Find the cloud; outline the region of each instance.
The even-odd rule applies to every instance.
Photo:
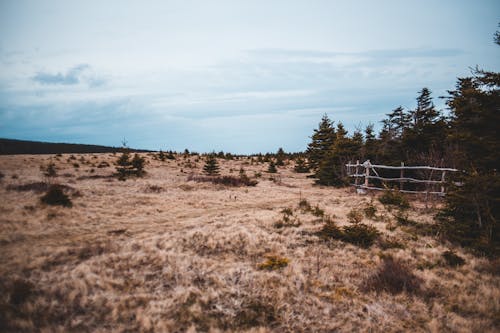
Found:
[[[57,73],[39,72],[32,77],[33,81],[43,85],[77,85],[81,83],[85,83],[90,87],[97,87],[103,85],[106,81],[102,78],[98,77],[92,73],[90,65],[86,64],[80,64],[71,68],[64,73],[59,72]]]

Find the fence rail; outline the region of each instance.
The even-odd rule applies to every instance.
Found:
[[[406,193],[423,194],[433,194],[443,196],[445,195],[446,172],[457,172],[457,169],[426,166],[405,166],[403,162],[400,166],[391,166],[371,164],[369,160],[368,160],[361,164],[357,161],[355,165],[350,162],[346,164],[348,176],[354,178],[354,184],[351,184],[358,188],[373,190],[381,190],[392,189],[391,187],[386,185],[386,182],[395,182],[399,183],[399,191]],[[430,171],[429,176],[425,179],[420,179],[413,177],[404,176],[404,170],[411,170],[416,171],[421,170]],[[377,169],[399,170],[400,174],[399,177],[384,177],[379,175]],[[425,190],[404,189],[404,183],[425,184]],[[370,180],[380,180],[383,187],[378,187],[370,184]],[[435,190],[435,186],[440,186],[440,191]],[[359,183],[362,178],[364,180],[362,184]],[[435,175],[435,171],[441,174]],[[361,169],[365,170],[360,174]],[[437,175],[438,180],[435,180]]]

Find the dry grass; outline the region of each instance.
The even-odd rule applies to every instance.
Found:
[[[449,244],[443,244],[430,232],[417,232],[419,225],[432,225],[432,217],[422,203],[412,202],[407,218],[413,222],[411,226],[402,225],[377,201],[349,190],[317,187],[304,175],[293,172],[292,165],[279,168],[279,182],[262,178],[255,187],[231,187],[203,182],[188,182],[176,160],[157,161],[147,157],[147,176],[122,183],[111,177],[115,157],[110,154],[66,155],[56,162],[59,176],[52,181],[68,186],[83,195],[72,197],[73,206],[69,208],[42,205],[36,189],[19,190],[25,185],[45,181],[38,167],[50,162],[50,156],[0,156],[0,172],[5,175],[0,187],[0,332],[64,331],[126,332],[233,332],[328,332],[335,331],[496,332],[500,324],[500,280],[498,262],[472,256],[457,247],[452,252],[465,260],[461,265],[447,265],[442,254],[451,249]],[[350,227],[348,212],[361,210],[371,203],[377,214],[364,214],[363,223],[381,232],[379,242],[364,248],[340,240],[318,237],[328,220],[337,228]],[[408,281],[418,281],[411,290],[406,283],[394,294],[381,276],[390,271],[383,260],[390,255],[408,274]],[[266,173],[267,164],[235,159],[220,162],[222,176],[244,167],[247,174]],[[77,170],[72,166],[75,160],[91,161],[103,168],[96,168],[92,177],[88,177],[90,166],[82,162]],[[285,216],[301,222],[285,228],[274,227]],[[368,281],[377,281],[380,288],[368,288]],[[201,163],[188,171],[201,173]]]

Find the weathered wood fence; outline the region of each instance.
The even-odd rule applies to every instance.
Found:
[[[425,194],[432,194],[444,196],[445,194],[446,173],[459,171],[452,168],[444,168],[425,166],[405,166],[403,162],[400,166],[391,166],[371,164],[369,160],[361,164],[357,161],[355,165],[350,162],[346,164],[348,176],[354,178],[354,186],[358,188],[374,190],[392,190],[393,186],[388,186],[387,183],[398,183],[399,187],[399,191],[406,193]],[[380,176],[378,172],[382,170],[399,170],[399,177],[388,177]],[[412,174],[423,174],[427,174],[427,179],[421,179],[413,177],[405,176],[405,170],[413,170]],[[405,189],[405,184],[423,184],[426,190],[416,190],[414,185],[411,189]],[[370,180],[378,180],[382,187],[378,187],[370,183]]]

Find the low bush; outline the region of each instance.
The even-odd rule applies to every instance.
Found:
[[[350,226],[345,226],[342,230],[342,235],[341,240],[366,248],[371,246],[379,236],[380,233],[378,231],[375,227],[360,223]]]
[[[402,262],[389,256],[384,258],[382,263],[375,273],[367,278],[362,284],[361,289],[366,291],[387,292],[393,294],[398,294],[404,292],[415,294],[420,293],[421,289],[422,280],[416,276],[408,266]]]
[[[266,261],[260,264],[259,264],[258,268],[262,270],[278,270],[287,266],[288,266],[289,262],[290,262],[289,259],[275,255],[268,255]]]
[[[381,238],[378,243],[381,249],[385,250],[393,248],[399,249],[403,249],[407,247],[406,246],[405,244],[399,240],[393,237],[386,236],[386,237]]]
[[[65,207],[72,207],[72,203],[71,200],[68,195],[65,194],[63,190],[64,188],[58,184],[54,184],[49,187],[45,195],[41,197],[41,202],[50,205],[59,205]]]
[[[347,218],[350,223],[357,224],[361,222],[363,218],[363,215],[360,210],[356,209],[351,209],[347,215]]]
[[[375,219],[377,218],[376,214],[377,212],[377,208],[371,203],[370,203],[365,207],[364,207],[363,211],[365,215],[368,219]]]
[[[300,221],[297,217],[293,216],[293,210],[290,208],[285,208],[281,211],[282,215],[282,218],[278,221],[274,223],[275,228],[292,227],[300,226],[301,222]]]
[[[396,190],[392,191],[391,190],[387,190],[379,197],[379,201],[384,205],[389,207],[389,208],[393,207],[404,210],[410,208],[410,205],[406,197],[400,192]]]
[[[214,184],[218,184],[228,186],[238,187],[243,186],[255,186],[259,183],[255,180],[251,179],[245,175],[241,177],[229,176],[203,176],[189,175],[187,181],[204,182],[210,182]]]
[[[465,264],[465,259],[459,256],[452,251],[450,250],[446,250],[442,255],[443,258],[448,266],[456,267],[461,266],[464,264]]]
[[[367,248],[371,246],[378,238],[380,234],[376,228],[365,224],[361,223],[340,228],[330,219],[326,219],[326,220],[322,228],[317,234],[320,237],[326,239],[335,239],[350,243],[362,247]]]

